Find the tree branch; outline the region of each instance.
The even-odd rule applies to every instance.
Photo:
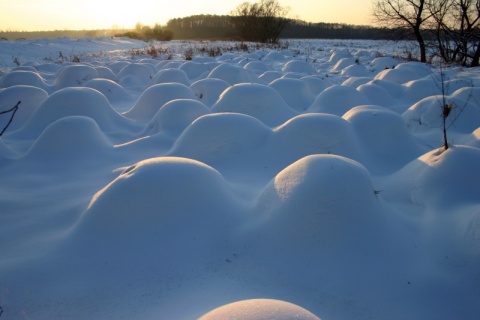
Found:
[[[12,113],[8,122],[1,132],[0,133],[0,138],[11,124],[21,102],[22,101],[18,101],[16,105],[12,108],[8,110],[2,111],[0,111],[0,115],[5,114],[11,112],[13,112]]]

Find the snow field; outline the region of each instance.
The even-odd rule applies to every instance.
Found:
[[[66,319],[105,318],[128,319],[326,319],[476,319],[479,313],[480,199],[478,165],[480,161],[480,75],[477,69],[447,68],[403,61],[387,51],[380,58],[377,42],[292,42],[291,49],[225,53],[217,58],[194,56],[192,61],[174,60],[135,59],[116,49],[137,47],[139,42],[117,39],[78,41],[75,48],[85,53],[81,64],[40,62],[37,50],[28,50],[29,46],[47,48],[53,54],[72,40],[47,40],[0,44],[0,57],[23,49],[25,66],[7,67],[0,77],[0,112],[22,102],[0,145],[0,304],[7,319]],[[442,152],[442,77],[446,101],[454,106],[447,120],[450,148]],[[0,115],[0,128],[7,124],[8,116]],[[182,42],[168,44],[180,52]]]

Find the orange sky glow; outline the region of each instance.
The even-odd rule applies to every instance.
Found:
[[[1,0],[0,5],[0,31],[77,30],[100,29],[109,29],[113,27],[126,28],[132,28],[138,21],[145,25],[164,24],[170,19],[198,14],[227,14],[245,0],[201,0],[176,2],[171,0],[141,0],[129,1],[107,0]],[[278,0],[281,5],[290,8],[290,17],[312,22],[336,22],[361,25],[371,25],[371,0]]]

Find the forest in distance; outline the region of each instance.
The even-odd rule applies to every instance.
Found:
[[[391,29],[362,25],[353,25],[341,23],[314,23],[298,20],[290,19],[286,27],[283,31],[280,37],[287,39],[348,39],[393,40],[397,39],[396,34]],[[153,28],[160,26],[163,30],[167,30],[173,34],[173,40],[239,40],[238,33],[231,21],[231,17],[227,15],[194,15],[186,17],[170,19],[164,26],[157,25]],[[130,32],[135,31],[135,27],[128,29],[123,29],[112,27],[111,29],[91,30],[65,30],[43,31],[0,31],[0,40],[12,40],[42,38],[54,38],[63,37],[78,38],[91,37],[114,36]]]

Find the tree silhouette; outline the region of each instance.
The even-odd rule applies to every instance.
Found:
[[[376,21],[382,25],[395,28],[409,30],[414,36],[419,45],[420,53],[420,58],[422,62],[426,62],[426,44],[422,33],[422,29],[426,21],[431,18],[432,14],[428,9],[428,0],[375,0],[373,4],[373,15]]]
[[[256,3],[245,2],[239,5],[236,9],[232,11],[232,22],[240,32],[241,36],[244,40],[251,41],[275,43],[277,42],[280,35],[289,22],[286,16],[288,15],[289,9],[280,5],[277,0],[261,0]]]

